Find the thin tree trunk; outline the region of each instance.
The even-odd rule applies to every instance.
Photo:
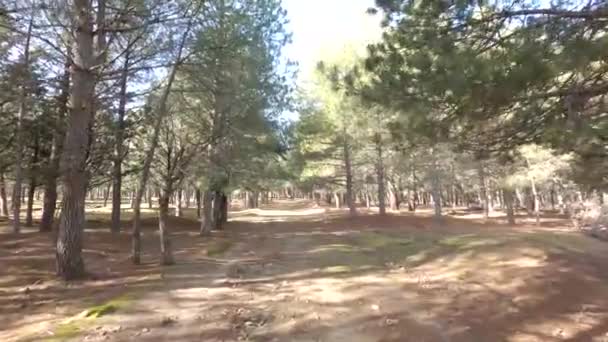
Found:
[[[200,188],[197,187],[195,191],[196,208],[197,208],[196,212],[197,214],[197,218],[200,219],[201,217],[201,192]]]
[[[566,213],[566,208],[563,196],[563,192],[560,185],[560,187],[557,192],[557,200],[560,214],[563,215]]]
[[[551,209],[553,211],[555,211],[556,206],[554,205],[556,204],[555,197],[556,192],[555,189],[555,183],[552,183],[550,191],[550,195]]]
[[[176,195],[175,206],[175,216],[177,217],[181,217],[183,216],[182,209],[182,205],[183,191],[180,189],[179,188],[176,192],[175,197]]]
[[[533,207],[535,218],[536,225],[540,225],[540,201],[538,191],[537,191],[535,179],[533,177],[530,179],[531,185],[531,189],[533,197]]]
[[[346,178],[346,203],[349,209],[350,216],[356,216],[356,208],[353,197],[353,178],[352,165],[350,152],[350,148],[345,132],[344,134],[345,136],[343,146],[343,151],[344,163]]]
[[[383,147],[379,137],[377,137],[376,140],[376,168],[378,188],[378,199],[379,215],[383,217],[386,213],[385,196],[385,180],[383,158]]]
[[[486,185],[485,169],[483,163],[481,159],[479,159],[478,164],[478,175],[480,191],[480,199],[482,204],[484,219],[488,219],[490,210],[489,205],[488,193]]]
[[[515,225],[514,204],[513,206],[514,198],[514,191],[511,189],[505,189],[507,188],[503,189],[503,195],[504,201],[506,208],[506,213],[508,224],[513,225]]]
[[[26,217],[25,226],[28,227],[32,227],[33,225],[33,208],[35,192],[37,185],[37,180],[35,175],[30,176],[30,183],[28,189],[28,195],[27,204]]]
[[[25,226],[29,227],[33,227],[33,210],[34,198],[36,190],[38,183],[37,177],[38,171],[38,163],[40,147],[38,134],[36,134],[35,141],[34,149],[34,153],[32,159],[32,165],[30,173],[30,180],[28,190],[28,194],[26,214],[26,219]]]
[[[223,224],[227,223],[228,221],[228,216],[229,202],[228,197],[225,193],[221,193],[221,202],[220,215],[221,219],[220,220],[221,226],[217,229],[223,229]]]
[[[54,141],[50,158],[49,167],[45,175],[45,188],[43,198],[43,206],[41,219],[39,229],[40,232],[50,232],[52,229],[58,195],[57,190],[57,172],[59,165],[60,138],[56,136]]]
[[[141,246],[141,204],[144,192],[146,188],[150,173],[150,169],[159,140],[160,130],[164,118],[167,114],[167,101],[171,91],[172,85],[175,79],[178,69],[182,62],[182,54],[192,25],[192,21],[190,21],[186,30],[181,38],[177,56],[158,104],[158,109],[149,148],[146,154],[139,183],[134,201],[133,210],[132,248],[132,260],[134,264],[140,264]]]
[[[434,204],[434,217],[436,221],[441,221],[442,217],[441,189],[441,185],[439,177],[439,172],[435,152],[435,148],[433,147],[431,148],[432,166],[432,196]]]
[[[110,195],[112,185],[110,182],[106,187],[103,193],[103,206],[104,208],[107,207],[108,202]]]
[[[51,232],[57,204],[58,193],[57,192],[57,181],[60,164],[60,159],[62,152],[62,144],[64,133],[62,128],[64,119],[67,115],[69,110],[68,106],[71,74],[70,71],[71,64],[70,60],[66,58],[60,89],[60,94],[58,98],[59,116],[54,125],[53,130],[53,140],[49,160],[44,177],[44,187],[43,204],[41,220],[39,228],[39,232]]]
[[[222,228],[223,218],[222,220],[224,196],[223,193],[219,191],[215,191],[213,196],[212,221],[212,225],[211,230],[221,230]]]
[[[168,220],[169,206],[169,201],[170,193],[166,193],[161,196],[159,203],[159,230],[160,244],[161,254],[160,265],[173,265],[175,262],[173,256],[170,237],[167,225]]]
[[[201,222],[200,234],[204,236],[211,234],[211,229],[214,225],[212,223],[207,221],[213,220],[213,193],[209,191],[205,191],[203,194],[203,216]]]
[[[119,101],[119,105],[117,111],[117,117],[115,127],[115,136],[112,185],[112,195],[111,232],[116,233],[120,232],[121,228],[121,218],[122,186],[122,163],[125,155],[124,146],[125,119],[127,100],[127,89],[131,48],[125,50],[120,82]]]
[[[539,194],[536,187],[536,182],[533,176],[530,179],[531,190],[533,198],[533,209],[535,217],[536,225],[540,225],[540,199]],[[528,159],[526,157],[526,163],[528,167],[529,168],[530,168],[530,164]]]
[[[15,176],[12,201],[13,219],[13,233],[20,233],[20,216],[21,204],[20,197],[22,192],[23,162],[23,124],[27,110],[27,103],[28,95],[30,91],[27,85],[31,84],[30,77],[30,46],[34,15],[32,10],[28,27],[28,32],[26,36],[23,59],[23,74],[24,78],[19,99],[19,108],[17,121],[17,125],[15,133],[15,168],[14,172]]]
[[[146,201],[148,205],[148,209],[152,209],[153,207],[153,202],[152,198],[153,196],[153,192],[149,187],[146,191]]]
[[[8,212],[8,201],[6,191],[6,184],[4,175],[4,171],[0,171],[0,216],[3,217],[8,217],[9,213]]]
[[[184,190],[184,204],[186,209],[189,209],[190,205],[191,193],[189,188],[186,188],[186,190]]]

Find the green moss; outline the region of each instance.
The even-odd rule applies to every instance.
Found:
[[[526,242],[530,242],[541,249],[548,250],[551,252],[569,252],[586,253],[588,250],[596,241],[582,234],[567,234],[551,232],[537,232],[523,238],[522,240]]]
[[[365,247],[370,248],[376,249],[385,247],[390,246],[400,245],[402,246],[411,244],[414,240],[410,238],[405,238],[394,236],[385,235],[374,232],[365,232],[360,234],[357,238],[358,242]]]
[[[60,342],[75,338],[81,334],[82,330],[87,324],[87,322],[83,322],[80,320],[78,321],[74,321],[63,323],[57,326],[53,332],[53,336],[47,338],[41,340],[47,342]]]
[[[117,311],[122,308],[126,307],[132,300],[131,296],[127,295],[122,295],[124,296],[117,297],[105,303],[98,305],[92,307],[86,310],[84,316],[88,318],[97,318]]]
[[[58,325],[53,332],[53,336],[41,340],[47,342],[57,342],[69,340],[77,337],[86,329],[93,324],[94,319],[110,314],[126,307],[130,303],[132,302],[132,297],[129,295],[122,295],[102,304],[96,305],[87,309],[75,316]]]
[[[231,248],[233,244],[231,241],[227,240],[218,240],[220,241],[215,241],[211,242],[207,249],[207,255],[210,256],[217,256],[221,255]]]
[[[500,245],[506,242],[505,240],[492,237],[481,236],[474,234],[466,234],[464,235],[460,235],[449,237],[443,238],[438,241],[438,244],[442,246],[455,248],[460,249],[471,249],[480,247],[491,246],[495,246]]]
[[[107,304],[100,305],[90,309],[86,311],[85,317],[90,318],[97,318],[114,312],[118,309],[116,305],[111,303],[105,303]]]

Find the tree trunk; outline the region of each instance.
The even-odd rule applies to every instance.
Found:
[[[259,192],[257,191],[253,193],[253,207],[255,208],[259,208]]]
[[[164,193],[159,201],[159,228],[160,246],[161,252],[160,265],[172,265],[175,263],[174,261],[169,233],[167,225],[168,220],[169,206],[169,201],[170,193]]]
[[[560,189],[558,189],[557,194],[557,200],[560,214],[563,215],[566,213],[566,208],[563,196],[563,192],[560,185]]]
[[[28,198],[27,202],[26,219],[25,226],[28,227],[32,227],[33,225],[33,208],[35,192],[37,184],[36,185],[37,181],[35,175],[36,174],[32,175],[30,179],[30,183],[28,189]]]
[[[190,205],[191,193],[189,189],[190,188],[186,188],[186,190],[184,190],[184,204],[186,209],[189,209]]]
[[[117,233],[121,231],[120,222],[121,218],[122,186],[122,163],[125,156],[124,145],[125,119],[127,100],[127,89],[131,49],[128,46],[124,53],[124,58],[120,80],[119,101],[117,112],[117,117],[115,127],[115,135],[114,154],[112,178],[112,202],[111,225],[110,229],[112,233]]]
[[[531,190],[533,199],[533,209],[535,217],[536,223],[536,225],[540,225],[540,199],[539,194],[536,187],[536,182],[533,176],[530,179]],[[526,163],[528,167],[529,168],[530,168],[530,164],[528,159],[526,157]]]
[[[111,225],[110,230],[112,233],[116,233],[120,232],[121,206],[122,202],[122,160],[119,160],[115,157],[113,169],[112,188],[112,198],[111,221]],[[116,147],[116,150],[122,150],[122,146],[121,148]]]
[[[346,178],[346,192],[345,197],[346,203],[349,209],[350,216],[356,216],[356,208],[353,197],[353,178],[351,156],[350,151],[350,147],[347,140],[345,135],[343,147],[343,151],[344,163]]]
[[[488,193],[486,185],[486,181],[484,165],[481,159],[478,162],[478,175],[480,191],[480,198],[483,210],[484,219],[488,220],[489,216],[489,210],[490,212]]]
[[[147,188],[146,191],[146,201],[148,205],[148,209],[152,209],[153,207],[153,201],[152,199],[153,195],[153,191],[149,188]]]
[[[6,184],[5,180],[4,173],[3,171],[0,171],[0,217],[8,217],[9,213],[8,212],[8,201],[6,191]]]
[[[538,191],[537,191],[535,179],[533,177],[530,179],[531,185],[531,189],[533,197],[533,209],[535,217],[535,221],[536,225],[540,225],[540,201]]]
[[[225,195],[219,191],[215,191],[213,195],[212,217],[213,217],[211,221],[212,225],[211,230],[221,230],[222,228],[223,219],[222,217],[224,209],[223,210],[225,199]]]
[[[228,222],[228,215],[229,203],[228,198],[225,193],[222,193],[221,202],[221,219],[220,221],[222,225],[226,223]],[[220,229],[224,227],[222,226],[222,227]]]
[[[58,232],[56,253],[57,269],[57,274],[66,280],[80,278],[85,275],[84,264],[82,257],[82,234],[85,217],[85,201],[87,180],[86,171],[86,158],[90,132],[89,128],[94,116],[93,107],[96,77],[94,69],[96,60],[93,38],[97,34],[101,43],[103,34],[103,28],[98,28],[94,33],[92,18],[93,9],[90,1],[82,0],[75,0],[73,6],[76,27],[74,31],[74,46],[72,60],[72,69],[73,86],[71,90],[70,111],[66,127],[68,128],[63,146],[62,162],[63,180],[63,203]],[[104,16],[105,1],[98,0],[98,18]],[[99,51],[106,50],[104,45]]]
[[[334,196],[335,208],[340,210],[341,204],[340,196],[338,192],[334,192]]]
[[[70,70],[71,64],[70,60],[66,58],[64,65],[63,75],[61,81],[60,93],[58,100],[59,117],[55,123],[53,130],[53,137],[51,151],[47,168],[44,177],[44,187],[43,204],[41,220],[39,228],[39,232],[50,232],[52,229],[58,195],[57,190],[57,181],[60,165],[60,159],[62,152],[62,143],[64,135],[62,127],[64,123],[64,117],[67,116],[69,110],[68,106],[70,85]]]
[[[434,204],[434,219],[437,221],[441,221],[442,217],[441,182],[440,184],[439,172],[437,164],[437,161],[435,153],[435,148],[433,147],[431,148],[432,166],[432,193],[431,193]]]
[[[23,62],[22,66],[24,79],[23,78],[19,100],[19,107],[17,121],[17,125],[15,133],[15,157],[14,184],[12,201],[13,221],[13,233],[19,233],[21,228],[20,217],[21,204],[20,197],[22,193],[23,161],[23,147],[24,143],[23,138],[23,124],[27,110],[28,95],[31,90],[27,88],[30,83],[30,46],[34,15],[32,10],[28,27],[24,49]]]
[[[204,236],[210,234],[212,230],[213,224],[212,219],[213,221],[213,193],[210,191],[205,191],[203,194],[203,216],[201,220],[201,225],[200,234]]]
[[[197,218],[200,219],[201,217],[201,192],[200,188],[197,187],[195,191],[196,208]]]
[[[552,183],[550,191],[550,198],[551,206],[551,210],[554,211],[556,210],[556,205],[555,196],[556,193],[555,188],[555,183]]]
[[[57,171],[59,167],[60,139],[57,134],[54,138],[49,164],[49,167],[45,174],[45,179],[42,214],[39,229],[40,232],[50,232],[52,229],[58,195],[57,192]]]
[[[376,138],[376,167],[378,190],[378,199],[379,215],[383,216],[386,214],[385,197],[386,197],[385,192],[385,183],[383,157],[383,148],[382,143],[379,138]]]
[[[183,191],[180,189],[179,188],[176,192],[175,209],[175,216],[177,217],[181,217],[183,216],[182,209],[182,205]]]
[[[515,225],[514,204],[513,206],[514,198],[514,194],[513,190],[504,188],[506,189],[503,189],[503,197],[506,208],[506,212],[507,220],[508,224],[513,225]]]
[[[28,192],[26,214],[25,227],[33,227],[33,207],[36,190],[38,183],[37,179],[39,154],[40,149],[39,140],[38,134],[36,133],[35,141],[34,146],[34,153],[31,162],[30,179],[28,188]]]
[[[172,85],[175,79],[178,69],[182,62],[182,55],[186,41],[192,25],[192,21],[190,21],[187,28],[182,36],[175,62],[168,77],[166,85],[160,98],[158,104],[158,110],[154,124],[152,136],[149,148],[146,154],[139,183],[134,201],[133,210],[132,248],[132,261],[136,264],[140,264],[141,244],[141,226],[141,202],[143,197],[143,193],[146,188],[150,173],[150,169],[159,139],[160,129],[164,118],[167,114],[167,101],[171,91]]]

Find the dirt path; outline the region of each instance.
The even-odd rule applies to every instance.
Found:
[[[204,240],[187,226],[174,232],[177,265],[163,269],[153,268],[141,274],[147,280],[124,281],[122,291],[113,287],[114,296],[128,296],[115,312],[92,320],[76,320],[80,326],[78,336],[52,341],[252,341],[445,342],[506,341],[511,342],[608,341],[608,275],[605,268],[608,245],[571,232],[483,226],[449,219],[443,227],[432,227],[427,218],[394,216],[381,219],[367,214],[350,220],[340,212],[312,208],[306,202],[288,202],[263,210],[252,210],[235,213],[226,231]],[[148,236],[148,243],[154,245],[154,236]]]

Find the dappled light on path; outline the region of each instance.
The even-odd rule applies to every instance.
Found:
[[[52,253],[47,236],[26,235],[18,239],[2,235],[0,260],[9,267],[0,273],[2,307],[7,321],[0,335],[2,341],[79,340],[142,341],[461,341],[507,341],[511,342],[546,341],[606,341],[608,329],[608,273],[605,268],[607,247],[602,243],[574,233],[486,226],[460,219],[448,220],[443,227],[430,228],[430,218],[395,214],[383,219],[363,214],[355,220],[347,218],[346,213],[280,202],[271,208],[235,212],[225,231],[215,233],[211,238],[197,237],[196,224],[174,229],[177,265],[163,268],[155,264],[158,251],[152,221],[145,229],[145,266],[131,266],[126,259],[128,248],[128,234],[113,238],[95,229],[87,235],[86,256],[97,279],[66,285],[53,279]],[[94,318],[80,317],[93,305],[116,302],[117,298],[127,298],[109,314]],[[182,219],[175,219],[172,224],[180,224]]]

